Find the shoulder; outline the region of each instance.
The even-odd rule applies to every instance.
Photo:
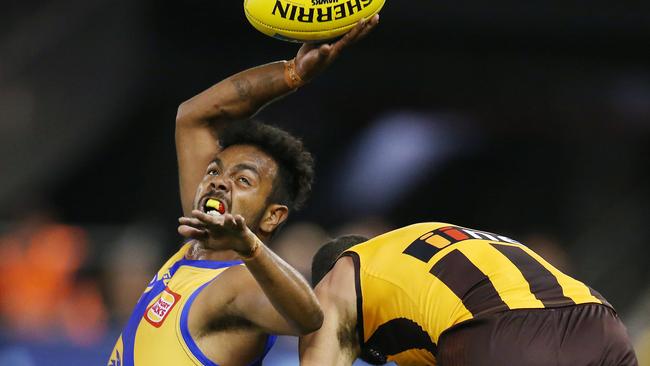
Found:
[[[237,295],[237,293],[247,288],[248,283],[255,283],[254,278],[245,265],[235,265],[226,269],[217,276],[206,286],[201,295],[203,295],[201,301],[208,301],[212,303],[217,302],[228,302]]]
[[[357,265],[356,262],[356,258],[352,255],[344,253],[336,262],[328,274],[324,279],[339,284],[343,282],[347,282],[350,280],[354,280],[355,269]]]
[[[226,306],[233,302],[238,293],[248,288],[251,283],[255,283],[254,279],[248,269],[243,265],[235,265],[226,269],[209,282],[202,291],[198,294],[193,307],[206,316],[211,315],[218,314],[224,311]]]
[[[333,306],[346,313],[356,311],[356,301],[357,301],[355,281],[356,281],[358,268],[354,261],[352,256],[344,255],[336,261],[336,263],[314,290],[321,303],[325,306]]]
[[[339,344],[342,349],[357,349],[359,343],[357,336],[357,308],[358,296],[356,282],[358,268],[355,263],[352,256],[345,255],[338,259],[334,266],[318,285],[314,290],[320,302],[328,322],[334,324],[336,336]]]
[[[236,298],[241,292],[251,288],[251,286],[255,286],[255,280],[244,265],[235,265],[227,269],[222,272],[205,286],[197,296],[190,309],[190,326],[194,329],[204,329],[208,324],[213,325],[221,319],[233,319],[237,318],[237,312],[232,308]]]

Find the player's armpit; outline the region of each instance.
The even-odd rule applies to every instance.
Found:
[[[333,268],[316,287],[315,292],[321,304],[324,314],[323,326],[317,331],[300,338],[300,366],[350,366],[360,354],[359,342],[357,334],[357,325],[356,292],[354,282],[354,267],[352,261],[349,257],[340,258]]]

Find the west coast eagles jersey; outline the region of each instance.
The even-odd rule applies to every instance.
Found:
[[[355,267],[357,298],[357,329],[364,359],[373,359],[379,362],[393,361],[400,365],[435,365],[439,337],[447,330],[460,323],[471,321],[486,315],[513,309],[551,308],[588,303],[597,303],[610,306],[598,293],[582,283],[562,273],[521,243],[503,236],[442,223],[420,223],[390,232],[353,247],[342,255],[352,257]]]
[[[140,298],[113,350],[107,366],[131,366],[164,365],[187,366],[205,365],[218,366],[203,354],[190,334],[187,322],[190,307],[198,294],[208,283],[229,267],[242,264],[242,261],[213,261],[184,259],[190,244],[186,244],[161,267]],[[254,365],[261,365],[261,361],[275,341],[276,336],[269,336],[263,355]]]

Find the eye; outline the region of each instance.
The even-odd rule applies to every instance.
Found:
[[[219,172],[214,168],[210,168],[209,170],[208,168],[207,175],[214,176],[218,176],[219,174]]]
[[[238,180],[243,183],[249,186],[251,185],[250,181],[245,177],[241,176],[243,177],[239,177]]]

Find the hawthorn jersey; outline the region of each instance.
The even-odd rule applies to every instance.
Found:
[[[355,264],[357,297],[357,328],[364,358],[393,361],[400,365],[432,365],[436,364],[437,344],[442,333],[456,325],[488,315],[513,309],[536,309],[561,307],[578,304],[602,304],[611,307],[599,294],[584,284],[562,273],[521,243],[503,236],[442,223],[419,223],[390,232],[353,247],[342,255],[351,256]]]
[[[207,365],[216,366],[216,364],[207,358],[199,348],[190,334],[187,321],[190,307],[198,294],[208,283],[229,267],[242,264],[242,261],[213,261],[184,259],[190,244],[186,244],[164,264],[144,291],[117,342],[111,354],[108,366],[124,366],[169,365],[184,366]],[[269,336],[263,356],[253,365],[261,365],[261,360],[275,342],[275,336]]]

